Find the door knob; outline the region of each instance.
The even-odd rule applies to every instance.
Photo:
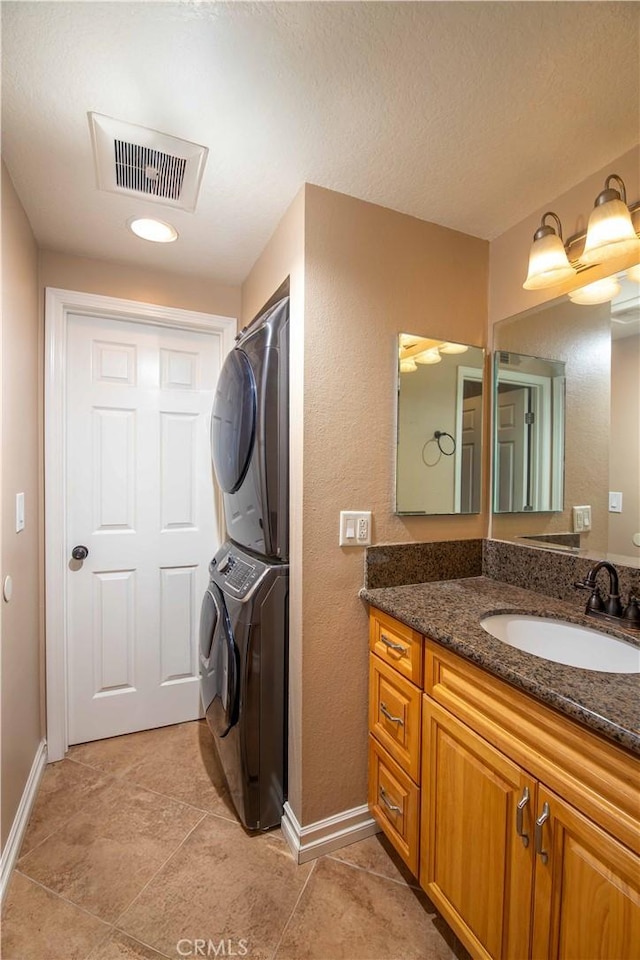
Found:
[[[72,555],[73,559],[80,561],[84,560],[88,557],[89,551],[87,547],[82,545],[76,545],[72,550]]]

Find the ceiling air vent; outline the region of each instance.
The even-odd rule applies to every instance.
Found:
[[[194,211],[208,152],[206,147],[170,136],[136,125],[126,123],[91,112],[89,117],[99,188],[106,191],[126,194],[175,208]]]

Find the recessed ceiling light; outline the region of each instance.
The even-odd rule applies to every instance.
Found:
[[[167,243],[175,241],[178,237],[178,232],[172,225],[166,222],[151,218],[132,218],[127,222],[127,226],[136,236],[149,241],[161,243]]]

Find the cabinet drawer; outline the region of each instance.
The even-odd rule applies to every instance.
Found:
[[[405,677],[421,687],[422,683],[423,643],[422,635],[380,611],[376,610],[370,617],[370,649],[385,662],[392,666]]]
[[[369,807],[373,815],[391,842],[414,875],[418,874],[419,802],[419,790],[408,775],[404,772],[377,742],[371,734],[369,740]]]
[[[421,701],[421,690],[374,654],[370,654],[369,695],[369,730],[418,785],[420,781]]]

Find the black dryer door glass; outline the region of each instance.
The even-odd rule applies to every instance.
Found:
[[[256,422],[256,387],[254,375],[247,356],[242,350],[235,348],[226,358],[219,377],[214,399],[211,426],[211,445],[212,457],[217,480],[223,492],[230,494],[235,493],[243,483],[249,464],[255,438]]]

